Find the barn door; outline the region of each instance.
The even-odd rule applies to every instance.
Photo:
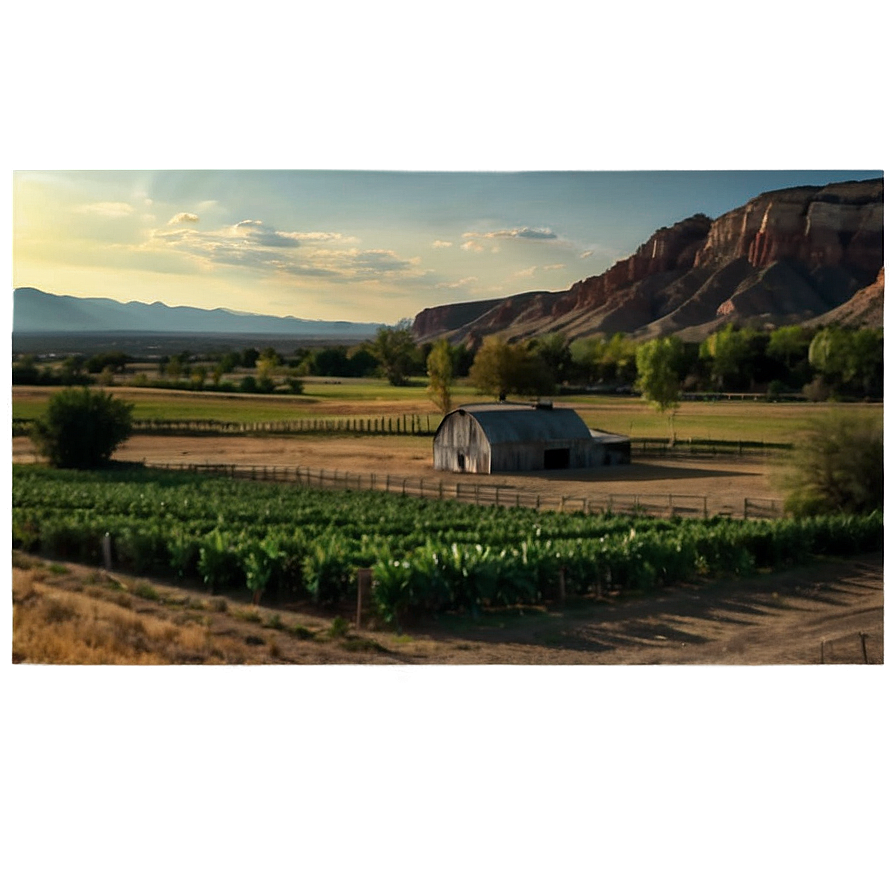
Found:
[[[570,465],[570,448],[555,448],[544,450],[544,469],[548,470],[557,469],[568,469]]]

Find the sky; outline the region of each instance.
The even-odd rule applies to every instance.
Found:
[[[317,319],[394,323],[428,307],[537,290],[562,290],[631,254],[656,230],[699,212],[714,218],[767,190],[883,175],[875,170],[651,171],[522,171],[172,170],[22,170],[13,172],[13,285],[28,286],[59,294],[152,302]]]

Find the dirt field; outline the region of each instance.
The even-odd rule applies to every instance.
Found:
[[[883,662],[883,563],[878,555],[846,561],[823,561],[815,566],[751,578],[690,585],[617,600],[486,614],[476,623],[467,617],[449,617],[396,632],[334,627],[332,616],[322,616],[305,607],[254,607],[234,595],[218,596],[165,583],[114,575],[75,564],[61,566],[17,555],[13,572],[13,662],[118,663],[451,664],[577,665],[582,664],[803,664]],[[79,612],[83,618],[79,633],[70,627]]]
[[[401,436],[342,437],[305,435],[292,437],[206,436],[178,437],[135,435],[115,455],[116,460],[166,463],[227,464],[292,467],[346,471],[414,481],[443,482],[448,490],[459,481],[465,484],[479,483],[484,487],[505,486],[541,496],[545,506],[559,503],[561,497],[601,500],[612,494],[621,500],[632,495],[653,496],[660,505],[673,495],[677,503],[701,509],[704,496],[708,513],[742,514],[745,498],[761,502],[781,501],[782,496],[776,482],[780,472],[774,462],[746,459],[740,461],[707,459],[667,460],[637,460],[630,465],[582,470],[563,470],[511,475],[469,476],[432,470],[431,442],[427,437]],[[13,438],[13,462],[32,462],[35,458],[31,441],[26,437]]]

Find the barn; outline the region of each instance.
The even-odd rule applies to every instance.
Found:
[[[435,469],[473,473],[515,472],[590,467],[630,462],[630,440],[622,436],[590,430],[576,412],[569,408],[555,408],[548,400],[533,404],[501,402],[465,405],[447,414],[434,435],[433,456]]]

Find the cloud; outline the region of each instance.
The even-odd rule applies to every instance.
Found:
[[[248,273],[264,276],[275,275],[282,277],[326,279],[345,282],[408,280],[422,281],[432,273],[421,268],[419,258],[405,258],[389,248],[356,248],[357,238],[333,232],[284,232],[256,220],[247,219],[214,231],[202,231],[189,226],[170,230],[164,229],[154,231],[144,250],[164,249],[206,267],[223,265],[242,268]]]
[[[474,252],[479,253],[484,251],[484,247],[480,244],[472,240],[468,240],[462,244],[461,243],[461,248],[466,251],[470,251]]]
[[[436,240],[431,244],[432,248],[436,248],[438,249],[451,247],[454,244],[450,241]]]
[[[589,250],[582,252],[579,257],[582,259],[588,258],[594,254],[593,250]]]
[[[523,279],[533,277],[537,269],[537,266],[531,266],[531,267],[515,272],[512,276],[515,278],[519,278]]]
[[[462,289],[471,286],[478,281],[478,278],[474,276],[468,276],[453,282],[442,282],[435,284],[436,288],[445,289]]]
[[[198,215],[188,212],[181,212],[174,216],[167,222],[169,226],[185,223],[196,223],[200,220]]]
[[[541,228],[519,227],[520,228],[504,229],[482,233],[476,232],[468,232],[463,234],[464,238],[469,240],[484,239],[525,239],[550,240],[557,239],[557,235],[553,231],[548,228]]]
[[[133,207],[128,203],[107,201],[93,203],[81,206],[80,211],[86,214],[91,214],[109,218],[120,218],[130,216],[134,211]]]
[[[563,269],[566,265],[563,263],[555,263],[557,264],[544,265],[542,269],[546,271]]]

